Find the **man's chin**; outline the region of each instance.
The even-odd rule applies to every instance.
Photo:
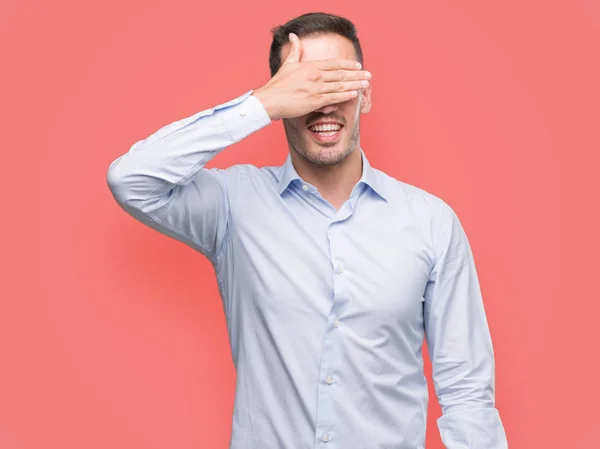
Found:
[[[309,151],[300,153],[308,162],[319,165],[335,165],[343,161],[349,154],[345,149],[341,142],[337,142],[336,144],[330,145],[311,145]]]

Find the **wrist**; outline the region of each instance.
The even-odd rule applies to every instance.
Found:
[[[274,121],[279,119],[274,109],[270,103],[268,95],[260,88],[253,90],[252,95],[257,98],[262,105],[270,119],[270,120]]]

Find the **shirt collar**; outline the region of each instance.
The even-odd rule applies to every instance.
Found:
[[[374,168],[370,164],[362,148],[360,150],[362,158],[362,175],[357,184],[365,184],[386,201],[388,201],[387,192],[381,178]],[[288,154],[287,158],[280,171],[279,188],[279,194],[281,195],[289,186],[294,180],[301,180],[295,169],[290,155]]]

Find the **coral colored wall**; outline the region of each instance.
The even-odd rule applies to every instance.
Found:
[[[115,205],[104,180],[109,163],[133,144],[165,124],[230,99],[268,80],[269,28],[298,14],[323,8],[355,20],[363,43],[367,66],[373,73],[373,111],[363,118],[362,143],[374,166],[446,199],[458,213],[472,243],[497,355],[497,402],[513,449],[590,449],[600,445],[598,334],[598,152],[600,148],[600,4],[596,1],[509,0],[501,2],[465,1],[276,2],[128,1],[7,0],[0,7],[0,98],[2,210],[0,308],[0,449],[114,449],[129,448],[226,449],[229,439],[235,374],[229,352],[224,318],[211,266],[195,252],[138,224]],[[276,164],[283,162],[287,145],[279,122],[220,154],[211,166],[224,166],[235,163]],[[432,390],[427,449],[442,449],[435,422],[440,411]]]

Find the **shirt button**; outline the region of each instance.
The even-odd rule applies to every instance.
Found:
[[[242,116],[245,116],[246,115],[246,111],[244,110],[242,110],[238,113]]]
[[[343,274],[344,270],[343,264],[340,263],[338,266],[337,272],[341,274],[342,272]]]
[[[306,185],[303,185],[302,187],[304,191],[308,191],[309,189],[310,188]]]
[[[338,326],[339,328],[340,323],[339,320],[335,320],[333,324],[335,325],[333,326],[337,328]]]
[[[325,442],[329,441],[329,437],[327,433],[325,433],[322,438],[323,441]]]
[[[332,384],[333,382],[333,378],[330,376],[328,376],[326,381],[327,381],[328,384]]]

